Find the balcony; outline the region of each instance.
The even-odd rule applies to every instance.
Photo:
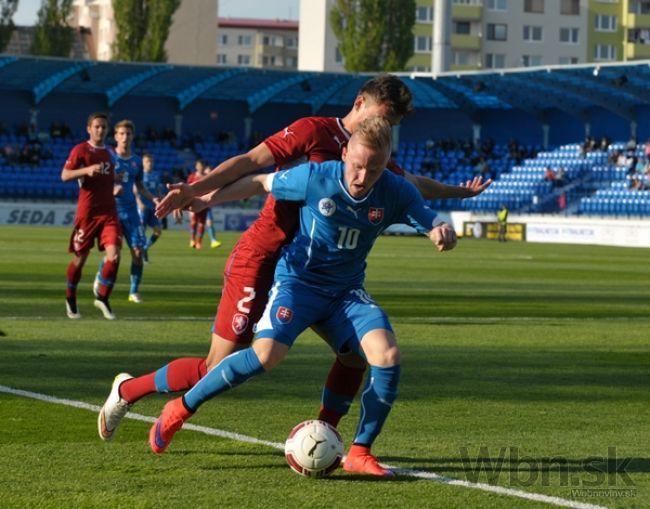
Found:
[[[452,7],[452,19],[457,20],[479,21],[482,20],[482,15],[483,5],[463,5],[453,4]]]
[[[628,60],[650,59],[650,44],[626,43],[625,46],[625,55]]]
[[[650,28],[650,14],[637,14],[629,13],[627,20],[627,28]]]
[[[476,35],[452,34],[451,37],[451,46],[453,49],[464,50],[473,50],[477,51],[481,49],[481,37]]]

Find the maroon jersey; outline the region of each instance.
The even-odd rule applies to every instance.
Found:
[[[332,117],[305,117],[294,122],[287,127],[264,140],[265,145],[270,149],[276,163],[276,170],[284,169],[306,161],[321,162],[341,159],[342,149],[346,146],[351,135],[343,125],[341,119]],[[292,238],[297,228],[299,203],[284,201],[277,202],[269,193],[259,217],[242,236],[239,243],[251,242],[256,248],[272,255],[279,254],[279,249]],[[389,169],[403,176],[405,171],[390,160]]]
[[[74,170],[101,163],[101,171],[92,177],[84,176],[78,179],[80,188],[77,206],[77,218],[85,218],[99,216],[117,216],[115,201],[113,194],[114,178],[114,165],[112,156],[106,148],[95,147],[88,142],[84,142],[75,146],[71,151],[65,164],[64,168],[68,170]]]

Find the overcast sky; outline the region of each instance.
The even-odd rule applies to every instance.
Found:
[[[298,16],[299,0],[219,0],[219,16],[226,17],[249,17],[275,19],[290,19],[297,20]],[[37,12],[41,4],[41,0],[19,0],[19,4],[18,9],[13,19],[15,24],[22,26],[35,24],[37,16]]]

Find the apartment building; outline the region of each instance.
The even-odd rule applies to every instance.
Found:
[[[436,1],[447,1],[451,12],[450,37],[451,54],[448,70],[476,70],[551,65],[562,65],[606,61],[624,61],[650,58],[650,0],[416,0],[416,23],[413,29],[414,53],[407,65],[408,71],[431,72],[432,67]],[[315,70],[336,71],[343,69],[343,60],[337,49],[337,42],[328,20],[334,0],[301,0],[300,11],[301,30],[299,64],[300,70]]]
[[[213,65],[216,52],[217,26],[215,22],[218,17],[218,0],[194,0],[190,1],[182,1],[174,14],[165,46],[169,63],[193,65]],[[116,35],[116,27],[112,0],[74,0],[72,5],[71,26],[88,30],[91,38],[89,42],[90,50],[90,58],[105,61],[113,59],[113,46]]]
[[[217,66],[244,66],[248,67],[293,70],[298,69],[298,21],[233,18],[218,18],[218,46],[216,58]]]

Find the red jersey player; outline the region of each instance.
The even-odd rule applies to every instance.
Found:
[[[121,242],[121,236],[113,192],[114,180],[114,164],[112,156],[104,144],[108,129],[107,115],[103,113],[94,113],[89,116],[87,124],[88,140],[75,146],[70,153],[61,174],[61,180],[66,181],[77,179],[80,188],[73,231],[69,243],[69,252],[73,253],[73,258],[67,269],[66,311],[69,318],[74,319],[81,318],[76,299],[77,286],[90,250],[97,239],[99,249],[106,252],[104,264],[101,274],[102,282],[95,296],[94,306],[101,310],[106,319],[115,319],[109,304],[109,297],[117,275]]]
[[[240,238],[226,263],[222,295],[213,326],[211,347],[207,358],[180,358],[152,373],[136,378],[124,373],[116,377],[110,394],[98,417],[100,438],[110,440],[117,426],[132,404],[149,393],[181,391],[190,388],[211,368],[232,352],[247,347],[252,341],[253,327],[263,312],[281,248],[291,240],[298,224],[297,205],[289,202],[277,202],[269,196],[258,219]],[[318,162],[340,158],[342,149],[361,121],[369,117],[382,116],[395,125],[412,110],[412,97],[406,85],[395,76],[383,75],[370,80],[360,89],[350,112],[342,118],[309,117],[299,120],[268,138],[248,152],[225,161],[204,178],[189,185],[176,185],[157,207],[157,215],[164,216],[174,209],[190,205],[204,207],[209,204],[209,198],[198,204],[194,197],[203,197],[249,173],[274,165],[280,168],[305,159]],[[319,417],[335,425],[346,412],[363,379],[366,362],[355,354],[339,354],[328,376]],[[491,183],[478,178],[468,183],[466,187],[445,185],[428,178],[405,174],[427,199],[469,197],[479,194]],[[394,171],[404,174],[396,165]]]
[[[204,210],[190,213],[190,248],[201,249],[203,237],[205,231],[207,215],[209,209],[205,208]],[[200,159],[195,162],[195,169],[196,171],[188,176],[187,183],[191,184],[201,179],[204,174],[204,170],[207,165],[203,160]]]

